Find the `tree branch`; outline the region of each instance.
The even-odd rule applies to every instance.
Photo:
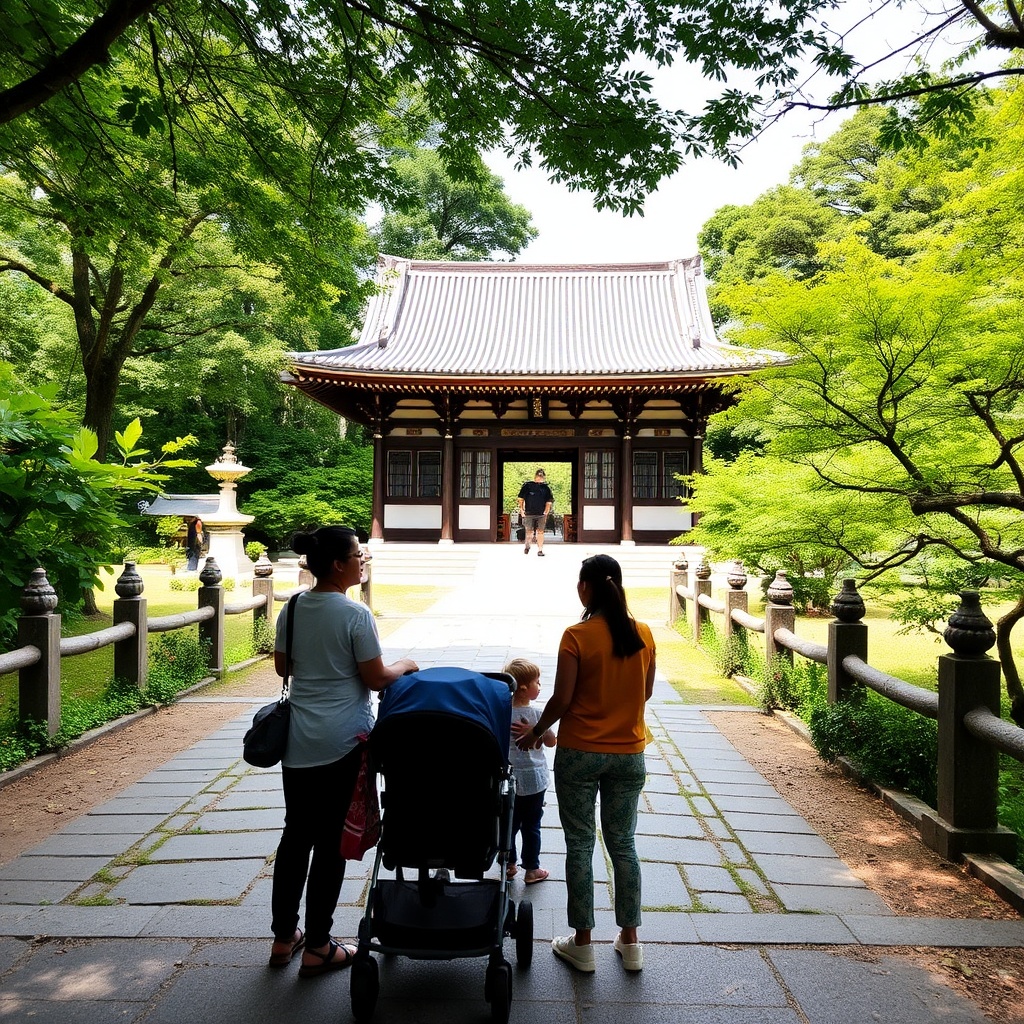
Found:
[[[11,87],[0,92],[0,124],[7,123],[42,104],[97,64],[106,63],[109,58],[108,49],[132,23],[156,7],[163,0],[111,0],[109,8],[63,53],[55,56],[35,75]]]
[[[829,112],[838,110],[888,104],[903,99],[910,99],[937,92],[941,92],[962,87],[974,87],[990,79],[1008,76],[1024,76],[1024,68],[1005,68],[997,71],[979,73],[961,78],[906,90],[867,97],[862,97],[835,103],[818,104],[799,100],[788,100],[783,106],[780,115],[794,108],[799,108]]]
[[[59,299],[69,305],[74,305],[74,296],[61,287],[54,281],[40,274],[30,267],[15,260],[0,258],[0,273],[9,272],[16,272],[21,273]]]

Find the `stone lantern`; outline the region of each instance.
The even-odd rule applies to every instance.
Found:
[[[206,467],[207,472],[219,483],[220,491],[218,509],[202,518],[209,537],[209,556],[214,559],[225,577],[237,577],[250,574],[254,565],[245,554],[242,527],[253,521],[253,516],[240,513],[236,505],[236,482],[252,470],[239,463],[235,455],[235,447],[228,441],[216,462]]]

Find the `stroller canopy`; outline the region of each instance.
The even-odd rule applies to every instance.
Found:
[[[381,725],[394,716],[421,712],[449,714],[475,722],[493,735],[499,749],[503,751],[506,764],[511,724],[511,692],[507,683],[470,670],[453,667],[434,667],[407,674],[382,691],[377,719]]]

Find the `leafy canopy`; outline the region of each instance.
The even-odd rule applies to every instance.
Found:
[[[797,0],[781,6],[730,0],[708,5],[697,0],[656,0],[640,5],[562,0],[516,6],[494,0],[423,5],[406,0],[369,4],[320,0],[207,0],[203,2],[11,0],[0,16],[6,46],[0,56],[0,124],[24,117],[101,74],[108,54],[174,34],[189,51],[202,54],[205,32],[226,39],[225,58],[244,57],[291,96],[322,135],[354,140],[403,87],[422,85],[434,113],[445,127],[446,152],[459,158],[500,144],[527,164],[536,154],[555,180],[594,190],[598,203],[637,212],[643,195],[677,166],[681,155],[713,154],[735,159],[734,147],[796,107],[829,110],[880,103],[889,107],[881,138],[884,143],[920,142],[923,132],[960,131],[972,121],[976,87],[989,80],[1019,75],[1024,22],[1017,0],[980,5],[966,0],[945,0],[910,19],[885,3],[873,11],[842,0]],[[674,63],[692,63],[717,90],[700,110],[668,110],[653,97],[651,72]],[[128,87],[124,91],[121,114],[140,134],[160,130],[174,91]],[[218,86],[235,68],[202,58],[197,72]]]
[[[25,389],[8,364],[0,363],[0,444],[0,528],[5,538],[5,552],[0,568],[0,639],[10,642],[13,636],[21,591],[35,567],[43,566],[61,601],[74,608],[83,589],[99,585],[99,568],[107,562],[113,533],[126,524],[120,505],[125,492],[154,491],[168,478],[166,470],[192,465],[191,460],[177,457],[195,441],[187,436],[164,444],[158,456],[141,447],[142,425],[137,419],[115,435],[119,461],[107,463],[97,461],[97,440],[94,433],[77,425],[74,416],[53,406],[56,388]]]
[[[991,108],[977,126],[973,151],[952,162],[944,158],[948,143],[938,140],[924,154],[881,155],[874,164],[803,163],[805,179],[838,214],[832,232],[815,247],[819,269],[807,279],[780,265],[760,277],[736,262],[718,297],[735,319],[727,330],[741,342],[786,351],[792,361],[759,374],[743,385],[724,422],[747,437],[755,451],[696,479],[693,507],[704,514],[696,534],[712,545],[760,556],[778,540],[807,562],[832,554],[870,579],[901,569],[952,581],[949,559],[959,560],[975,579],[999,578],[1018,603],[997,622],[997,644],[1017,720],[1024,720],[1024,695],[1013,659],[1009,633],[1024,614],[1024,429],[1024,304],[1019,272],[1024,246],[1019,218],[1001,208],[1019,202],[1024,184],[1016,160],[1021,138],[1020,95],[993,95]],[[822,150],[831,155],[863,142],[863,117]],[[756,533],[772,533],[771,545]]]

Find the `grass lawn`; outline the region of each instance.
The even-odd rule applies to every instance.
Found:
[[[62,659],[61,670],[62,697],[93,698],[99,696],[111,680],[113,665],[113,646],[109,645],[99,650]],[[195,609],[198,605],[197,591],[171,590],[171,581],[175,579],[195,579],[195,576],[173,576],[165,565],[143,565],[138,568],[144,582],[148,616],[159,617]],[[62,636],[84,635],[108,627],[112,621],[112,606],[116,596],[114,585],[123,568],[118,565],[112,572],[103,574],[104,588],[95,592],[100,615],[95,618],[72,617],[62,621]],[[250,612],[225,617],[225,663],[230,664],[249,656],[253,618]],[[0,715],[17,704],[18,677],[15,673],[0,677]],[[225,603],[241,601],[252,595],[249,586],[242,586],[225,593]],[[151,648],[162,634],[150,634],[148,639]],[[188,628],[197,632],[197,625]]]
[[[374,585],[374,598],[380,635],[384,637],[399,627],[404,619],[424,611],[448,592],[446,588],[422,586]],[[62,697],[96,698],[110,682],[113,666],[113,647],[108,646],[103,649],[62,659]],[[155,617],[176,614],[197,608],[198,602],[197,591],[170,589],[173,580],[195,580],[195,575],[172,575],[168,567],[160,565],[143,565],[138,568],[144,580],[148,616]],[[113,601],[116,597],[114,585],[123,568],[117,565],[112,572],[103,574],[104,588],[96,593],[100,617],[91,619],[74,616],[62,622],[62,636],[77,636],[97,631],[111,625]],[[252,631],[252,612],[225,617],[225,664],[229,665],[249,657]],[[14,673],[0,677],[0,715],[17,705],[18,676]],[[225,593],[225,603],[239,602],[251,596],[250,586],[243,585]],[[152,647],[162,634],[150,634],[149,642]],[[291,589],[292,583],[281,581],[281,589]],[[274,620],[283,605],[275,603]]]
[[[901,624],[891,619],[889,609],[878,603],[868,602],[864,622],[868,628],[868,662],[871,666],[914,685],[936,689],[938,656],[953,653],[940,635],[919,631],[900,635]],[[800,636],[822,643],[827,643],[829,617],[811,618],[798,616],[795,631]],[[1001,604],[992,598],[983,596],[983,610],[993,622],[1011,607],[1009,601]],[[1013,650],[1018,664],[1024,664],[1024,635],[1019,635]]]
[[[683,703],[710,705],[755,705],[757,701],[733,680],[722,676],[711,658],[674,630],[665,625],[668,607],[668,588],[630,588],[628,595],[630,609],[635,617],[652,627],[657,647],[657,666],[679,694]]]

